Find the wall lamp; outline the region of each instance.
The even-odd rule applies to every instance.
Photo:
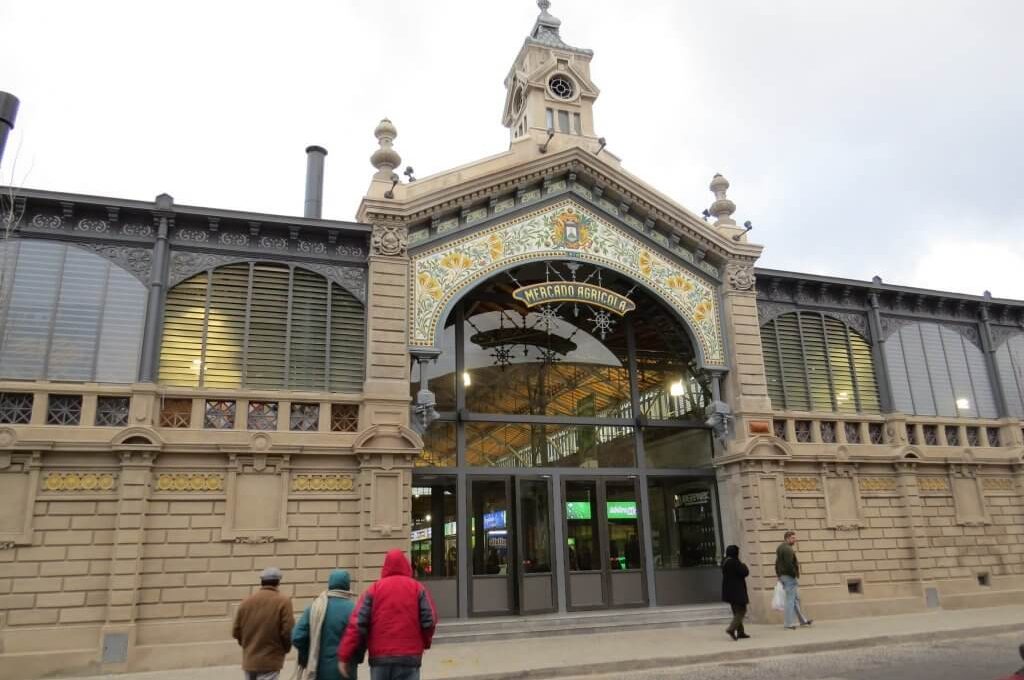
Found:
[[[602,137],[598,139],[599,145],[598,150],[593,154],[596,156],[600,154],[602,150],[607,146],[606,138]]]
[[[400,181],[400,176],[396,173],[392,173],[391,178],[392,184],[390,189],[384,193],[385,198],[390,199],[394,198],[394,189]]]
[[[744,222],[744,231],[731,237],[735,241],[740,241],[741,237],[752,229],[752,224],[749,220]]]
[[[546,153],[549,144],[555,133],[554,128],[550,126],[547,130],[547,139],[543,144],[539,146],[539,151],[542,153]]]

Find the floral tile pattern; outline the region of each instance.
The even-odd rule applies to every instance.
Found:
[[[570,198],[543,209],[415,255],[411,267],[411,305],[410,344],[414,346],[433,346],[439,321],[449,303],[467,289],[511,264],[552,258],[579,259],[618,271],[643,283],[677,311],[688,322],[706,366],[725,366],[719,305],[713,285],[588,211]]]

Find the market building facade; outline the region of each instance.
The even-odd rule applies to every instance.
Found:
[[[775,545],[788,527],[802,533],[803,596],[819,617],[893,613],[1024,600],[1024,302],[753,268],[761,252],[736,222],[725,177],[712,177],[713,202],[701,218],[625,171],[595,132],[589,51],[567,45],[545,1],[506,79],[509,151],[439,175],[400,183],[395,125],[385,119],[376,129],[375,174],[354,223],[320,219],[316,189],[324,150],[309,148],[312,192],[303,218],[179,206],[166,194],[151,203],[19,189],[5,203],[0,322],[0,678],[93,668],[111,671],[231,663],[238,655],[227,624],[261,568],[278,565],[297,607],[320,591],[330,568],[349,568],[358,590],[374,580],[387,549],[404,548],[447,619],[716,602],[723,546],[736,542],[751,563],[755,616],[766,621]]]

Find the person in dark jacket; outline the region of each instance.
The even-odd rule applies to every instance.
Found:
[[[431,597],[423,585],[411,577],[412,571],[410,563],[402,551],[397,549],[387,552],[380,577],[359,599],[343,636],[338,655],[342,677],[349,678],[348,670],[352,664],[360,662],[368,650],[371,680],[419,680],[422,653],[430,648],[437,621],[436,609]]]
[[[731,545],[726,548],[726,556],[722,564],[722,599],[731,605],[733,618],[726,632],[733,640],[749,638],[744,629],[743,621],[745,617],[749,600],[746,583],[746,578],[749,574],[749,569],[739,558],[739,546]]]
[[[328,589],[319,595],[304,611],[292,633],[292,643],[298,654],[298,680],[341,680],[338,663],[338,649],[350,617],[354,609],[355,601],[350,590],[350,577],[347,571],[338,569],[331,572],[328,581]],[[349,673],[349,677],[355,680],[356,674],[354,666]]]

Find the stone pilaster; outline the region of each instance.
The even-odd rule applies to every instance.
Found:
[[[102,646],[109,651],[102,660],[104,671],[116,672],[127,670],[135,644],[138,595],[141,584],[140,570],[143,554],[143,538],[151,488],[152,470],[156,455],[154,451],[125,451],[121,453],[120,489],[114,530],[107,598],[107,615],[103,630]],[[124,656],[117,652],[124,649]]]
[[[409,299],[407,241],[407,227],[396,222],[382,221],[374,223],[368,274],[366,378],[364,386],[365,401],[359,430],[365,430],[375,425],[406,426],[408,422],[408,412],[410,369],[407,342],[407,323]]]
[[[766,432],[753,432],[762,426],[751,426],[751,422],[768,423],[763,427],[770,427],[771,407],[767,390],[757,309],[753,262],[737,260],[727,263],[723,299],[723,327],[731,329],[732,333],[728,347],[730,370],[725,379],[725,389],[724,400],[730,404],[735,414],[735,436],[731,442],[732,452],[741,451],[751,434],[766,434]]]
[[[924,532],[926,520],[917,482],[916,465],[912,462],[904,462],[895,464],[898,487],[902,497],[907,518],[909,522],[909,532],[908,547],[912,550],[911,565],[915,582],[921,584],[921,551],[928,546],[928,538]]]

